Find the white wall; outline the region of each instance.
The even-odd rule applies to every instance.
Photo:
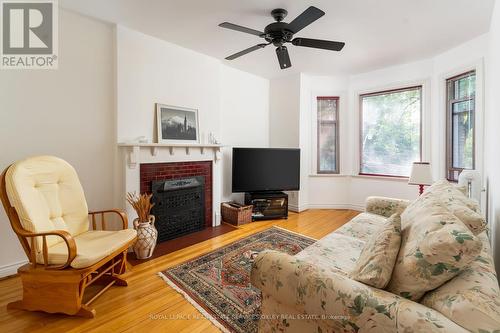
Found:
[[[143,135],[154,142],[155,122],[155,102],[170,105],[188,107],[198,109],[201,140],[207,142],[209,133],[213,132],[217,139],[226,146],[223,151],[223,171],[222,200],[242,200],[241,195],[232,195],[231,190],[231,146],[257,146],[266,147],[269,143],[269,80],[238,70],[228,67],[216,59],[118,25],[117,30],[117,110],[118,142],[129,141]]]
[[[114,97],[113,70],[113,28],[109,25],[65,10],[59,9],[59,68],[55,70],[5,70],[0,72],[0,148],[0,166],[2,170],[14,161],[33,155],[49,154],[58,156],[66,160],[76,168],[87,197],[89,208],[93,210],[110,207],[113,201],[113,154],[115,146]],[[4,211],[0,208],[0,277],[15,273],[19,262],[27,259],[10,225]]]
[[[270,83],[270,94],[269,135],[269,139],[271,147],[280,147],[297,148],[299,144],[300,94],[300,75],[292,75],[292,76],[274,79]]]
[[[350,180],[344,177],[335,175],[331,176],[320,175],[316,175],[317,165],[317,96],[339,96],[339,123],[343,124],[339,131],[340,173],[345,174],[350,167],[349,155],[350,155],[348,124],[349,124],[348,93],[348,84],[349,80],[347,76],[336,77],[318,76],[303,74],[301,78],[301,148],[307,151],[307,159],[303,165],[301,173],[307,177],[305,181],[308,183],[307,200],[301,202],[301,209],[312,208],[345,208],[350,207]]]
[[[268,147],[269,143],[269,93],[270,87],[268,80],[221,64],[221,142],[229,146],[224,148],[223,153],[223,201],[232,200],[243,201],[243,194],[231,194],[231,183],[232,147]]]
[[[270,147],[279,148],[279,147],[288,148],[298,148],[300,144],[300,74],[286,77],[274,79],[270,81],[269,123],[269,143]],[[298,211],[299,203],[299,196],[298,192],[289,192],[289,209],[293,211]],[[302,181],[302,176],[300,187],[306,186]]]
[[[117,141],[122,142],[144,136],[153,142],[156,128],[155,117],[155,103],[186,107],[198,109],[201,138],[207,138],[210,131],[220,138],[220,98],[221,94],[219,68],[220,64],[218,60],[121,26],[116,28],[117,58]]]
[[[500,167],[500,152],[499,148],[500,138],[500,132],[499,128],[500,120],[500,102],[498,102],[500,86],[500,3],[496,2],[492,18],[489,43],[489,51],[486,64],[486,84],[487,90],[486,94],[485,137],[485,171],[489,192],[489,198],[488,202],[489,206],[489,220],[491,231],[491,237],[495,259],[495,265],[498,273],[500,274],[500,177],[499,173]]]

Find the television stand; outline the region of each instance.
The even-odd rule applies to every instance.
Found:
[[[253,205],[252,217],[252,221],[259,220],[275,219],[284,218],[284,219],[288,218],[288,195],[283,192],[246,192],[245,195],[245,205]]]

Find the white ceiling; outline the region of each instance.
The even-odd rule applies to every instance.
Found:
[[[58,0],[63,7],[104,20],[122,25],[219,59],[262,42],[259,37],[217,27],[219,23],[226,21],[260,30],[273,21],[269,13],[273,8],[286,8],[289,13],[284,22],[289,22],[312,4],[327,14],[294,36],[343,41],[347,42],[345,47],[340,53],[288,45],[292,67],[280,71],[273,45],[231,61],[222,60],[229,65],[268,78],[300,72],[324,75],[360,73],[388,66],[431,57],[488,31],[494,0],[314,0],[310,1],[298,0],[147,0]]]

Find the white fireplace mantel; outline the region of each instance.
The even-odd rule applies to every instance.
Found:
[[[137,216],[135,212],[126,202],[124,194],[128,192],[140,193],[140,168],[137,166],[143,163],[160,163],[206,161],[212,161],[212,215],[213,226],[220,225],[220,217],[219,210],[222,190],[221,186],[222,182],[221,162],[223,145],[217,144],[177,144],[155,143],[118,143],[122,157],[123,183],[120,191],[123,195],[121,199],[129,216],[129,224]]]
[[[128,168],[135,168],[140,161],[141,149],[149,149],[152,157],[157,156],[160,149],[167,149],[170,155],[175,155],[177,150],[181,149],[185,151],[185,155],[190,155],[192,150],[197,149],[201,155],[204,155],[206,150],[209,149],[213,151],[215,156],[214,163],[220,160],[220,153],[223,145],[217,144],[197,144],[187,143],[183,144],[173,143],[119,143],[118,146],[120,147],[129,148],[128,161]]]

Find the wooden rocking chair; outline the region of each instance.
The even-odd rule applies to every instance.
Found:
[[[89,213],[81,184],[73,167],[61,159],[50,156],[40,156],[26,159],[15,163],[4,170],[0,177],[0,198],[14,231],[17,235],[30,262],[18,269],[23,285],[23,299],[9,304],[7,308],[13,308],[52,313],[61,313],[93,318],[96,312],[89,305],[105,291],[113,285],[126,286],[127,282],[119,276],[125,272],[127,251],[136,239],[136,231],[128,228],[127,216],[119,210],[108,210]],[[115,231],[107,231],[106,216],[110,214],[117,215],[121,221],[123,230]],[[83,301],[85,289],[93,283],[106,285],[96,294]],[[99,221],[102,230],[95,230]],[[90,218],[93,230],[89,230]]]

